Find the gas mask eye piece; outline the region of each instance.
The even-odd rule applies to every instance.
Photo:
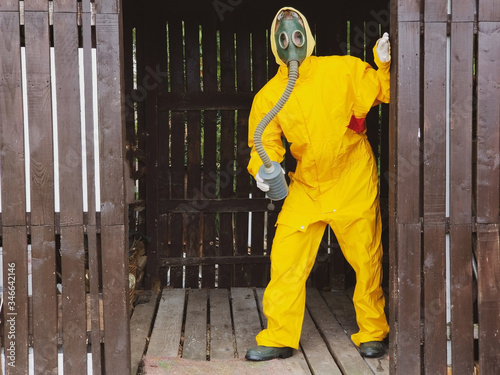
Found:
[[[305,37],[301,30],[296,30],[293,32],[292,39],[293,43],[296,47],[300,47],[299,48],[303,46],[305,42]]]
[[[281,32],[280,36],[279,37],[279,41],[280,47],[284,50],[286,50],[287,49],[289,45],[289,41],[288,34],[285,32]]]

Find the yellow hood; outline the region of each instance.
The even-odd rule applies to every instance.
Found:
[[[307,48],[307,57],[311,56],[315,46],[315,41],[307,21],[303,14],[297,10],[291,7],[282,7],[276,14],[274,18],[271,26],[270,35],[271,48],[276,60],[277,64],[281,65],[286,67],[286,65],[278,56],[276,43],[275,38],[275,33],[277,18],[279,14],[283,11],[288,10],[295,12],[299,15],[302,20],[304,24],[304,28],[306,32]]]

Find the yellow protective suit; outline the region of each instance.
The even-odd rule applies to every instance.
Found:
[[[271,252],[271,279],[264,293],[263,308],[268,321],[267,328],[257,335],[257,344],[263,346],[298,348],[305,307],[305,284],[314,262],[327,223],[333,229],[346,259],[356,272],[356,288],[353,296],[359,331],[350,338],[359,346],[362,342],[379,341],[386,337],[389,329],[384,312],[385,301],[381,287],[381,259],[382,255],[377,166],[370,145],[365,134],[364,119],[372,106],[380,102],[389,103],[389,76],[390,62],[382,63],[374,51],[378,71],[358,58],[347,56],[322,57],[310,56],[315,42],[305,21],[309,55],[300,66],[298,79],[289,100],[267,127],[262,136],[262,143],[271,160],[281,162],[285,151],[282,141],[283,134],[291,145],[290,149],[297,162],[296,172],[289,172],[290,181],[289,192],[278,218],[276,232]],[[255,95],[249,119],[249,145],[252,149],[248,170],[255,177],[262,162],[254,149],[253,136],[258,123],[280,98],[287,83],[288,68],[278,59],[273,35],[271,35],[272,48],[280,67],[278,73]],[[276,18],[271,29],[274,34]]]

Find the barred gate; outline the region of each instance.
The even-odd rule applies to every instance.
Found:
[[[391,374],[445,374],[448,366],[454,374],[473,374],[475,369],[486,375],[500,373],[500,265],[499,232],[500,82],[500,6],[497,0],[461,1],[417,1],[395,0],[392,4],[391,30],[393,45],[390,163],[391,191],[390,282]]]
[[[121,24],[120,1],[7,1],[0,2],[0,27],[2,34],[0,45],[0,93],[1,239],[3,283],[2,332],[4,374],[102,374],[126,374],[130,372],[130,360],[128,314],[128,254],[124,162],[124,133],[122,129]]]

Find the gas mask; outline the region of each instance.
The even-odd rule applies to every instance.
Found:
[[[277,51],[278,56],[287,66],[291,60],[297,61],[299,66],[307,56],[307,45],[306,32],[300,21],[297,13],[292,12],[292,18],[284,18],[284,13],[282,12],[278,17],[279,25],[275,34]]]

